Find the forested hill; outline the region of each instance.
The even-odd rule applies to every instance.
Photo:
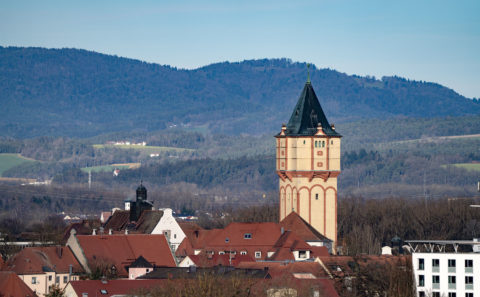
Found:
[[[217,63],[193,70],[184,70],[82,50],[4,47],[0,47],[0,132],[0,136],[29,137],[44,135],[84,137],[109,132],[131,130],[147,131],[156,130],[175,125],[184,126],[188,129],[203,129],[215,133],[262,133],[278,131],[282,122],[286,122],[306,80],[306,63],[294,63],[287,59],[261,60],[252,60],[235,63]],[[315,90],[331,122],[337,123],[365,118],[389,118],[397,116],[416,117],[435,117],[480,114],[480,102],[463,97],[452,90],[434,83],[411,81],[396,77],[384,77],[380,80],[368,77],[351,76],[328,69],[312,68],[311,79]]]

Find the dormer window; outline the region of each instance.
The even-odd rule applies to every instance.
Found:
[[[244,235],[244,239],[251,239],[252,238],[252,234],[250,233],[245,233]]]
[[[227,237],[226,236],[225,242],[228,243],[229,242],[229,238]]]

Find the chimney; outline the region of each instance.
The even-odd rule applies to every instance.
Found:
[[[110,227],[109,232],[109,233],[107,234],[112,235],[112,229]]]
[[[199,234],[199,232],[200,231],[196,230],[193,232],[195,233],[195,237],[198,238]]]
[[[332,124],[331,125],[332,130],[335,130],[335,126],[336,125]]]
[[[93,228],[92,235],[96,235],[96,228]]]
[[[125,229],[125,235],[128,235],[128,229]]]
[[[281,226],[281,234],[283,235],[285,231],[283,226],[282,228]]]

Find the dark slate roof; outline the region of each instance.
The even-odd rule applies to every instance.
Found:
[[[262,269],[255,269],[245,268],[239,269],[229,266],[216,266],[214,267],[206,267],[202,268],[198,267],[157,267],[151,272],[143,276],[139,277],[139,279],[172,279],[179,278],[183,279],[192,278],[196,278],[200,275],[208,273],[214,274],[220,277],[225,277],[227,278],[232,277],[241,278],[239,277],[254,278],[258,278],[262,279],[266,278],[270,278],[270,276],[266,270]]]
[[[143,256],[139,256],[133,263],[129,265],[129,268],[152,268],[153,266],[151,263],[146,260]]]
[[[124,230],[124,229],[129,222],[129,217],[130,211],[122,210],[116,210],[113,215],[109,217],[109,219],[105,222],[104,229],[108,231],[110,229],[117,231]]]
[[[135,224],[133,229],[139,233],[150,234],[158,223],[163,215],[163,211],[159,210],[144,210],[138,220]],[[124,230],[128,227],[131,228],[129,218],[130,211],[117,210],[107,221],[104,226],[104,229],[108,232],[109,228],[115,231],[120,231]]]
[[[321,124],[323,132],[328,136],[342,136],[332,129],[326,117],[310,82],[307,82],[305,85],[291,116],[285,131],[286,136],[310,136],[315,134],[319,123]]]

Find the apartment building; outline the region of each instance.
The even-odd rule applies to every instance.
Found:
[[[413,250],[412,257],[413,267],[416,283],[416,291],[417,297],[480,297],[480,241],[476,240],[472,241],[458,240],[459,241],[441,240],[413,240],[407,242]]]

